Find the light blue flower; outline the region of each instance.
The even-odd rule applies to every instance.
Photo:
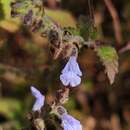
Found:
[[[82,130],[82,125],[80,123],[80,121],[79,121],[67,113],[67,111],[64,107],[59,105],[53,104],[51,113],[53,113],[57,115],[61,120],[62,121],[61,126],[62,126],[64,130]]]
[[[77,58],[75,56],[71,56],[68,62],[65,67],[62,71],[62,74],[60,75],[60,79],[62,82],[64,86],[66,86],[70,85],[71,87],[75,87],[81,83],[81,79],[80,76],[82,76],[82,73],[77,62]]]
[[[40,111],[42,106],[44,106],[44,103],[45,99],[44,95],[41,94],[40,91],[35,88],[36,87],[31,86],[31,90],[32,94],[36,99],[36,100],[33,106],[32,110],[35,112],[36,111]]]
[[[61,117],[62,122],[62,126],[64,129],[65,130],[82,130],[82,127],[79,121],[70,115],[66,113],[64,113]]]

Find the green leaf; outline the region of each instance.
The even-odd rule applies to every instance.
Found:
[[[113,84],[115,77],[115,76],[118,72],[118,56],[116,50],[112,47],[103,45],[99,47],[94,48],[96,49],[94,50],[98,53],[97,54],[100,58],[102,62],[105,67],[105,72],[106,72],[108,77],[111,84]]]

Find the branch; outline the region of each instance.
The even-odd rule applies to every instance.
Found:
[[[107,7],[110,14],[113,20],[113,24],[115,32],[115,37],[118,45],[116,46],[119,46],[121,44],[122,40],[121,26],[118,14],[111,0],[104,0],[106,7]]]
[[[129,50],[130,50],[130,40],[127,44],[126,42],[126,45],[119,50],[120,55],[121,54]]]

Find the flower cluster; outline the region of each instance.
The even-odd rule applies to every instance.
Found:
[[[53,108],[53,113],[57,114],[61,120],[62,121],[61,126],[62,126],[64,130],[82,130],[82,127],[79,121],[67,113],[67,111],[64,107],[60,106],[55,106],[57,107]],[[44,95],[41,94],[40,91],[33,87],[31,87],[31,91],[33,95],[34,96],[36,97],[36,101],[35,102],[32,110],[35,112],[36,111],[41,111],[41,108],[44,107],[44,103],[45,99]]]
[[[60,79],[64,86],[74,87],[78,86],[81,82],[81,79],[82,73],[77,62],[77,57],[75,56],[71,56],[68,61],[63,70],[62,69],[62,74],[60,75]],[[64,129],[65,130],[82,130],[82,127],[79,121],[70,115],[66,112],[65,112],[63,113],[62,113],[60,117],[61,117],[62,122],[62,126]]]
[[[81,71],[77,62],[77,57],[75,56],[71,56],[68,61],[68,63],[67,63],[62,71],[62,74],[60,75],[60,79],[64,86],[75,87],[79,85],[81,81],[82,72]],[[55,102],[52,106],[51,104],[52,111],[50,112],[53,113],[57,115],[61,120],[62,121],[61,126],[62,126],[64,130],[82,130],[82,127],[79,121],[67,113],[67,110],[62,106],[60,105],[64,103],[62,102],[61,104],[60,100],[62,99],[59,99],[60,106],[59,104],[58,106]],[[39,90],[38,90],[34,87],[32,85],[31,90],[31,91],[33,95],[36,99],[34,106],[33,104],[33,109],[31,109],[35,112],[36,111],[41,112],[41,108],[44,107],[45,96],[41,94]],[[63,96],[61,93],[63,100],[66,96],[66,92],[68,96],[68,89],[64,92]]]

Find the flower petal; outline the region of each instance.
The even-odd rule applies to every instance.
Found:
[[[44,105],[43,101],[44,103],[43,99],[36,99],[36,100],[33,106],[32,110],[35,111],[40,111],[42,106]]]
[[[66,65],[62,71],[62,73],[67,73],[65,72],[71,71],[80,76],[82,76],[82,73],[77,62],[77,58],[75,56],[71,56],[69,60]]]
[[[69,78],[67,74],[68,73],[64,73],[60,75],[60,79],[64,86],[68,86],[70,81],[69,82]]]
[[[40,111],[42,106],[44,105],[45,97],[41,94],[39,90],[38,90],[34,87],[32,85],[31,90],[31,91],[33,95],[36,99],[36,100],[33,106],[32,110],[35,111]]]
[[[62,121],[62,125],[64,128],[64,130],[71,130],[71,129],[74,130],[82,130],[82,127],[79,121],[70,115],[65,113],[65,115],[64,113],[61,117]],[[68,129],[68,128],[69,128],[70,129]]]
[[[44,96],[40,93],[39,89],[38,91],[34,86],[31,86],[31,89],[32,95],[36,97],[37,98],[40,96]]]
[[[76,74],[80,76],[82,76],[82,73],[77,62],[77,60],[75,56],[71,56],[70,59],[70,70],[74,72]]]
[[[70,58],[69,60],[62,71],[62,73],[66,73],[71,70],[69,69],[70,67]]]
[[[74,87],[78,86],[81,82],[81,78],[75,74],[73,74],[73,76],[70,80],[70,86]]]
[[[72,126],[66,121],[63,120],[62,122],[62,126],[64,129],[65,130],[74,130]]]
[[[74,73],[72,72],[66,72],[68,73],[64,73],[60,75],[60,79],[64,86],[66,86],[70,85],[71,87],[75,87],[79,85],[81,81],[81,78]]]

